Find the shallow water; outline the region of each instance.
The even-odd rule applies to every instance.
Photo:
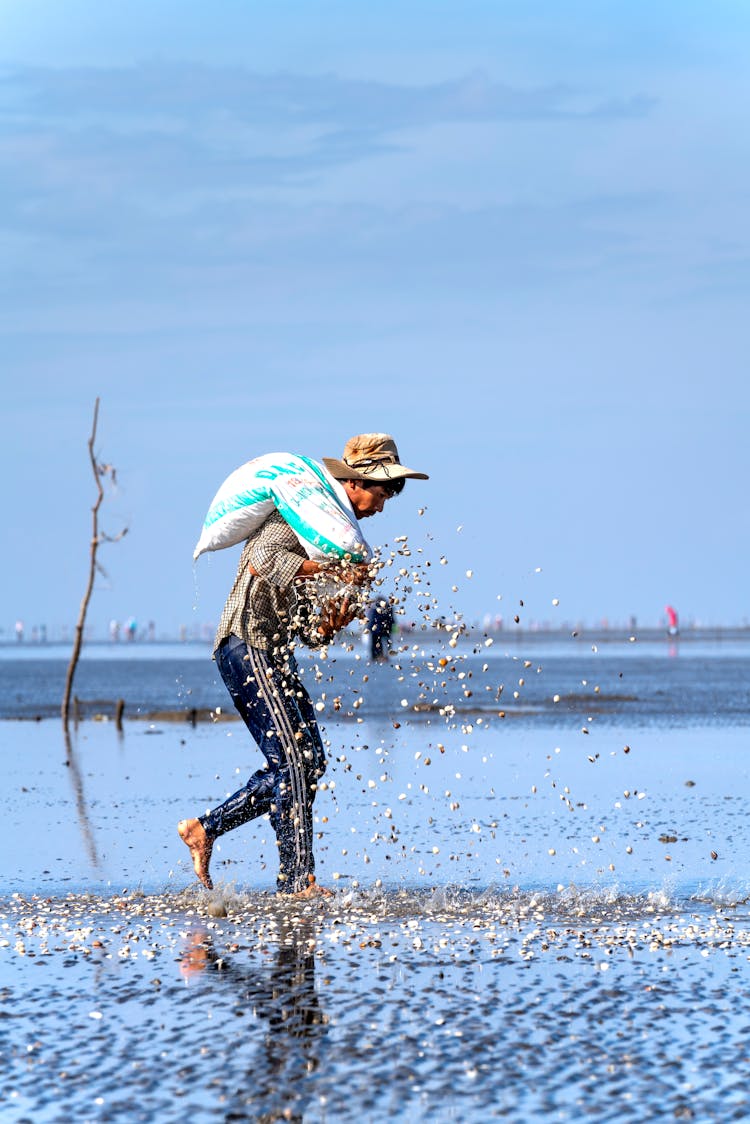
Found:
[[[749,925],[747,908],[631,897],[448,893],[389,893],[347,894],[324,906],[286,907],[258,894],[216,897],[229,915],[212,919],[198,894],[10,901],[1,911],[6,954],[0,961],[7,1048],[0,1057],[4,1112],[19,1120],[173,1120],[188,1112],[195,1120],[486,1120],[744,1119],[749,1108],[746,1082]]]
[[[746,640],[711,644],[704,642],[592,643],[586,640],[518,639],[510,644],[500,636],[457,643],[456,649],[437,636],[401,639],[390,662],[371,664],[359,642],[335,646],[319,671],[315,657],[300,655],[301,672],[312,696],[321,702],[322,718],[405,717],[439,720],[451,714],[488,720],[502,713],[508,721],[567,729],[586,723],[626,722],[630,726],[750,723],[750,645]],[[73,692],[95,709],[111,714],[116,700],[123,699],[127,717],[145,717],[153,712],[178,714],[227,708],[227,695],[207,645],[144,644],[138,645],[102,644],[83,648]],[[0,719],[57,717],[70,653],[63,645],[6,647],[0,647]]]
[[[199,889],[174,823],[232,792],[257,763],[257,753],[238,722],[127,718],[122,733],[109,721],[84,721],[67,745],[57,721],[0,721],[4,784],[0,804],[11,845],[3,851],[0,904],[0,1118],[15,1121],[253,1120],[388,1121],[746,1119],[750,1114],[746,1075],[750,1045],[750,869],[746,809],[750,789],[746,695],[748,656],[740,648],[682,655],[621,653],[546,656],[538,673],[507,653],[490,660],[470,648],[441,670],[458,705],[422,709],[426,663],[370,668],[350,652],[332,669],[321,714],[331,744],[326,786],[316,801],[318,874],[336,893],[330,901],[291,905],[274,898],[275,842],[263,820],[221,838],[213,854],[214,893]],[[154,711],[170,701],[143,661],[130,680],[153,691]],[[584,694],[561,709],[553,695]],[[122,670],[108,657],[103,683]],[[497,700],[498,668],[507,686]]]
[[[500,722],[485,728],[434,726],[363,719],[361,723],[327,724],[331,761],[315,806],[319,877],[340,888],[385,885],[550,888],[571,884],[640,891],[666,886],[683,894],[720,885],[742,896],[750,883],[745,818],[750,779],[749,730],[724,726],[631,730],[615,726],[567,732]],[[173,829],[178,818],[202,812],[238,787],[257,764],[257,753],[240,723],[188,724],[130,722],[119,735],[112,723],[83,723],[68,749],[58,723],[3,722],[0,729],[4,766],[3,818],[10,835],[23,845],[4,855],[2,884],[8,891],[55,893],[69,890],[106,892],[127,887],[153,892],[183,885],[192,878],[186,851]],[[275,878],[275,840],[265,819],[217,840],[212,866],[216,878],[242,889],[271,889]]]

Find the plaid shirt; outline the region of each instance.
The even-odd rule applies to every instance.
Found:
[[[314,592],[315,582],[308,579],[295,582],[295,576],[302,562],[308,557],[296,536],[278,512],[274,511],[248,539],[243,549],[236,577],[223,611],[215,638],[214,651],[227,636],[236,635],[248,645],[284,658],[297,636],[307,647],[318,648],[325,642],[316,630],[317,620],[314,600],[308,595]],[[251,574],[249,567],[257,571],[258,577]]]

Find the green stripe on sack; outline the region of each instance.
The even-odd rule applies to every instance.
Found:
[[[335,495],[330,483],[324,474],[319,464],[313,460],[304,456],[300,456],[297,458],[311,469],[329,494]]]
[[[217,521],[230,513],[272,498],[268,489],[264,488],[244,491],[228,497],[209,509],[204,522],[204,529],[208,529]]]
[[[302,518],[297,509],[290,506],[275,494],[274,501],[282,516],[295,532],[307,541],[327,554],[342,559],[349,556],[354,561],[360,561],[366,556],[360,551],[351,551],[333,542]],[[336,492],[319,464],[310,458],[298,455],[297,459],[305,464],[316,477],[328,497],[334,501],[337,509],[344,517],[348,528],[354,530],[351,514],[342,504]]]
[[[318,463],[306,457],[299,457],[315,474],[328,494],[336,503],[339,508],[344,514],[351,525],[352,519],[352,514],[342,502],[336,491],[331,485],[330,481],[327,477]]]
[[[297,510],[277,498],[275,502],[283,518],[294,531],[312,545],[319,548],[326,554],[342,559],[349,556],[355,561],[360,561],[363,557],[360,552],[352,552],[333,542],[302,518]]]

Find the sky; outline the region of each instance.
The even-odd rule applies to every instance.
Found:
[[[404,462],[426,473],[365,527],[369,541],[390,552],[405,535],[411,552],[400,594],[411,614],[410,577],[429,582],[434,614],[477,622],[520,615],[523,623],[659,626],[670,603],[684,622],[729,626],[750,620],[746,559],[750,551],[745,495],[748,473],[747,289],[750,278],[750,136],[747,129],[749,8],[739,1],[481,0],[383,3],[216,0],[211,6],[182,0],[0,0],[0,363],[3,409],[0,474],[5,541],[0,640],[12,637],[16,620],[53,638],[74,627],[86,582],[94,486],[87,448],[95,400],[100,399],[96,454],[118,471],[99,512],[102,531],[122,540],[104,544],[88,619],[92,635],[105,637],[110,620],[153,622],[158,636],[205,631],[217,620],[238,559],[238,550],[191,559],[208,504],[229,471],[270,450],[338,457],[353,432],[393,433]]]

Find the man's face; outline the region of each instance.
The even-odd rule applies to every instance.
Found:
[[[382,512],[386,501],[392,497],[393,491],[386,485],[364,483],[357,481],[346,482],[346,489],[358,520]]]

